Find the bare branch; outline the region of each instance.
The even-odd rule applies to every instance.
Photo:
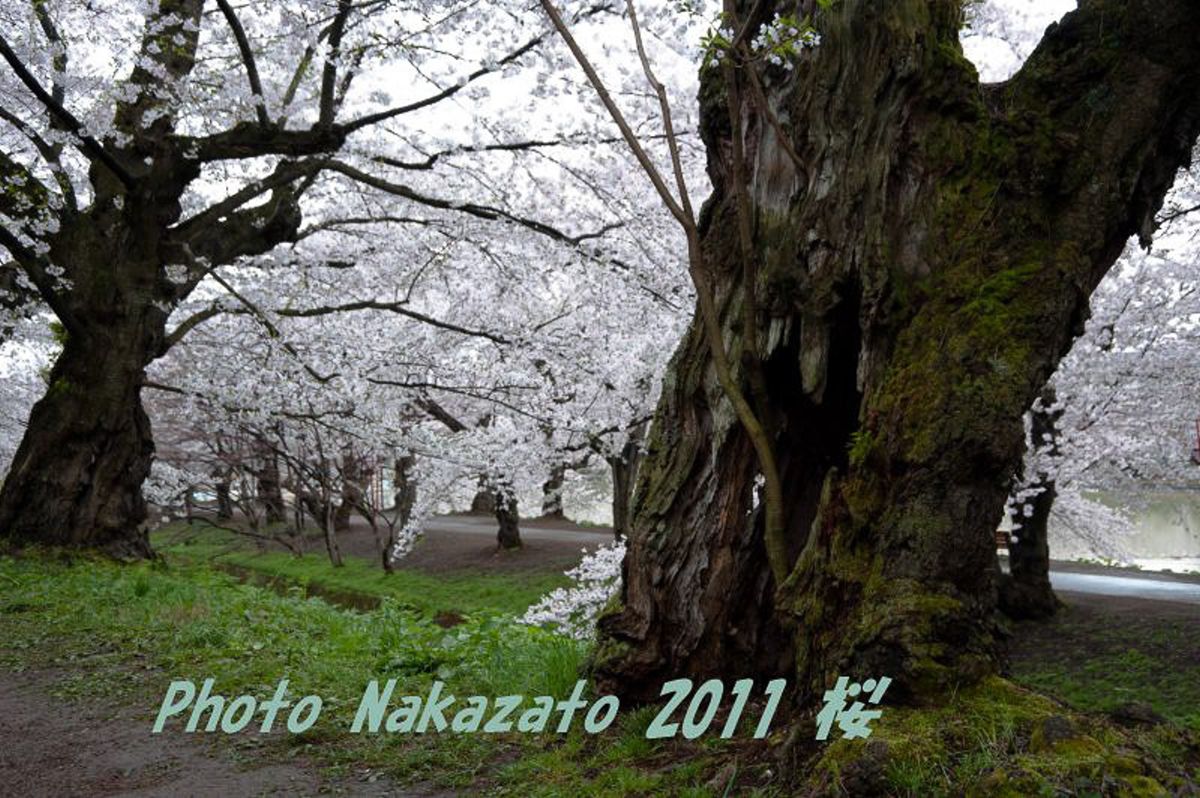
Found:
[[[402,302],[382,302],[370,300],[363,300],[344,304],[300,309],[294,308],[279,309],[274,312],[282,317],[305,318],[368,310],[385,311],[406,317],[435,327],[467,336],[484,338],[498,344],[505,345],[512,343],[503,336],[485,331],[467,328],[448,322],[442,321],[419,312],[406,308]]]
[[[557,241],[575,246],[588,239],[597,237],[598,233],[589,233],[578,236],[572,236],[546,223],[514,214],[499,208],[473,203],[459,203],[422,194],[408,186],[376,177],[341,161],[329,160],[321,165],[328,170],[340,173],[356,181],[388,193],[431,207],[447,210],[454,210],[479,218],[491,221],[505,221],[514,223]]]
[[[329,46],[329,53],[323,68],[319,115],[319,126],[330,127],[334,123],[337,72],[337,64],[341,51],[341,45],[347,19],[352,8],[350,0],[338,0],[338,11],[330,27]]]
[[[265,98],[254,55],[245,31],[228,0],[217,0],[218,5],[228,24],[234,36],[244,64],[252,94],[254,96],[256,113],[259,124],[264,127],[270,126],[270,120],[266,110]]]
[[[483,77],[498,71],[503,67],[515,61],[538,46],[548,37],[544,32],[532,38],[491,65],[480,68],[469,74],[456,85],[446,88],[420,100],[401,106],[361,117],[344,125],[346,131],[350,132],[428,107],[453,96],[470,84]],[[592,6],[581,13],[577,19],[588,18],[611,9],[611,5],[607,3]]]
[[[135,184],[135,180],[123,166],[95,139],[83,133],[83,124],[49,93],[40,84],[19,59],[4,36],[0,34],[0,54],[7,62],[24,85],[63,126],[66,131],[74,135],[80,144],[80,151],[94,162],[98,162],[114,174],[126,188],[132,188]]]

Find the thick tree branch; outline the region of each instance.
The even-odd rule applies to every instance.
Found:
[[[73,212],[78,210],[77,198],[70,177],[62,166],[60,148],[50,144],[35,130],[22,119],[5,108],[0,107],[0,120],[5,120],[29,140],[49,167],[59,188],[68,209]]]

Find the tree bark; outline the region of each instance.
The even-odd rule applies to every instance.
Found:
[[[227,521],[233,518],[234,512],[234,507],[231,492],[231,484],[227,476],[223,475],[215,482],[214,488],[217,502],[216,519],[220,521]]]
[[[341,473],[341,493],[340,502],[334,514],[334,529],[340,533],[349,531],[353,512],[362,500],[364,491],[364,484],[369,477],[368,472],[360,458],[356,457],[351,449],[343,453]]]
[[[150,423],[138,396],[145,368],[157,350],[163,331],[163,314],[116,313],[102,307],[96,310],[108,323],[89,326],[86,333],[67,335],[62,352],[51,371],[46,395],[34,405],[25,434],[0,493],[0,535],[15,542],[97,547],[121,557],[148,557],[152,554],[143,524],[148,514],[140,486],[149,473],[154,451]]]
[[[295,165],[282,165],[266,203],[196,214],[181,224],[183,195],[202,171],[193,140],[176,134],[171,85],[186,78],[194,66],[204,0],[162,0],[147,11],[139,52],[127,83],[132,95],[116,103],[112,119],[117,135],[98,141],[84,135],[91,197],[87,208],[50,209],[44,186],[7,154],[0,151],[0,182],[23,189],[0,191],[0,240],[68,332],[66,345],[52,372],[48,393],[34,407],[26,433],[0,493],[0,536],[16,541],[103,548],[123,556],[152,556],[143,528],[147,508],[140,492],[153,455],[149,423],[138,396],[147,364],[167,351],[175,339],[165,333],[165,322],[175,303],[187,296],[211,269],[295,239],[302,218],[290,183],[304,175]],[[323,152],[339,148],[346,134],[322,125],[304,147]],[[267,132],[248,145],[265,155],[280,151]],[[46,112],[63,123],[64,110],[39,95]],[[20,242],[26,232],[46,246],[46,252]],[[188,276],[179,284],[166,267],[186,267]],[[34,230],[30,222],[43,229],[46,212],[54,216],[54,231]]]
[[[472,501],[470,512],[474,514],[489,515],[495,514],[498,507],[494,490],[489,486],[484,478],[480,478],[479,487]]]
[[[416,463],[416,455],[408,454],[396,458],[394,466],[394,517],[391,524],[391,533],[386,551],[381,552],[384,570],[390,574],[394,569],[394,561],[392,554],[396,541],[396,534],[404,530],[410,522],[417,499],[417,484],[412,473]]]
[[[1024,486],[1041,490],[1029,500],[1030,512],[1018,518],[1019,528],[1015,529],[1009,541],[1009,573],[1001,576],[999,587],[999,607],[1005,614],[1018,619],[1037,619],[1049,617],[1057,611],[1059,602],[1052,589],[1049,576],[1048,520],[1056,497],[1055,481],[1049,471],[1039,470],[1022,481]],[[1031,411],[1030,447],[1051,458],[1058,455],[1059,421],[1064,411],[1056,406],[1056,396],[1052,388],[1047,388]]]
[[[502,549],[508,550],[521,548],[523,544],[520,537],[518,504],[515,492],[509,489],[501,488],[494,492],[495,514],[498,524],[498,546]]]
[[[631,431],[628,439],[618,456],[606,458],[611,470],[613,491],[612,506],[614,538],[619,541],[629,537],[631,526],[631,506],[634,484],[641,458],[641,441],[644,435],[644,425],[640,425]]]
[[[564,513],[562,492],[566,474],[566,466],[559,462],[552,469],[548,478],[543,484],[542,488],[543,492],[542,517],[554,519],[564,519]]]
[[[758,352],[765,383],[763,416],[770,429],[786,494],[790,577],[774,585],[764,551],[755,454],[717,382],[698,320],[671,363],[638,485],[620,605],[603,616],[595,673],[600,690],[649,701],[666,678],[724,675],[791,675],[802,701],[818,696],[840,675],[894,678],[888,700],[932,698],[999,669],[1003,656],[996,620],[994,527],[1024,447],[1021,419],[1087,317],[1087,297],[1134,233],[1149,234],[1154,214],[1200,132],[1200,7],[1191,2],[1088,0],[1051,30],[1019,74],[1005,84],[982,86],[957,41],[962,4],[948,0],[846,0],[813,15],[824,41],[789,71],[752,66],[765,88],[766,105],[740,91],[756,269],[744,269],[737,237],[738,187],[732,184],[730,124],[720,69],[702,70],[701,123],[714,190],[700,220],[726,340]],[[756,13],[752,26],[793,10],[780,3],[740,3],[737,14]],[[744,307],[757,307],[758,340],[742,341]]]
[[[277,455],[269,445],[260,445],[261,466],[257,476],[257,493],[259,501],[263,508],[266,523],[271,524],[284,523],[286,516]]]

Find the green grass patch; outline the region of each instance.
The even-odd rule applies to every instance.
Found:
[[[351,604],[358,598],[387,599],[422,613],[452,612],[463,613],[491,612],[518,615],[554,588],[567,585],[570,581],[561,573],[527,572],[520,575],[462,570],[431,574],[403,568],[388,574],[375,562],[347,555],[342,566],[335,567],[323,552],[296,556],[286,552],[260,552],[246,547],[245,539],[220,530],[210,530],[182,537],[176,528],[169,528],[151,536],[155,549],[170,559],[232,567],[297,584]]]
[[[1012,666],[1014,680],[1031,688],[1061,698],[1080,710],[1107,712],[1129,702],[1145,703],[1169,720],[1200,734],[1200,624],[1193,618],[1171,612],[1108,612],[1085,606],[1070,606],[1047,621],[1023,622],[1017,626]]]
[[[455,696],[520,694],[566,697],[578,678],[587,651],[579,642],[517,623],[501,609],[518,605],[511,597],[468,615],[452,628],[443,628],[418,607],[443,609],[454,595],[454,582],[439,584],[421,602],[392,598],[418,588],[398,584],[376,609],[357,612],[305,594],[299,585],[282,592],[250,584],[193,559],[123,566],[82,556],[69,563],[55,556],[27,553],[23,558],[0,557],[0,667],[62,672],[53,692],[65,699],[106,698],[143,707],[148,729],[172,679],[215,680],[214,692],[229,697],[246,694],[269,699],[281,677],[289,679],[288,696],[321,695],[325,703],[316,726],[302,735],[271,734],[252,746],[256,733],[206,736],[244,756],[280,760],[301,754],[336,773],[372,768],[401,783],[428,783],[440,789],[499,795],[710,795],[705,783],[706,751],[679,768],[669,745],[637,739],[647,718],[642,712],[623,711],[609,733],[583,735],[580,716],[570,734],[349,734],[349,728],[365,686],[371,680],[397,679],[395,695],[425,695],[437,679]],[[169,720],[165,733],[182,733],[183,719]],[[470,592],[473,607],[485,605],[485,590]]]

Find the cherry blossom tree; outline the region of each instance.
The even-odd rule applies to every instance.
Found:
[[[67,334],[46,395],[38,402],[0,498],[0,527],[8,538],[108,546],[117,553],[147,555],[140,487],[150,468],[154,445],[140,396],[147,367],[220,314],[241,313],[282,342],[279,317],[318,329],[325,314],[377,311],[486,341],[490,336],[412,308],[404,280],[381,267],[391,258],[449,262],[468,256],[502,270],[531,259],[578,260],[601,270],[638,271],[629,258],[671,248],[670,239],[646,236],[595,169],[544,193],[545,176],[573,170],[549,149],[594,142],[593,131],[571,114],[571,85],[553,85],[553,64],[538,54],[549,33],[540,17],[519,5],[500,5],[484,18],[467,3],[357,4],[342,0],[207,5],[199,0],[162,0],[156,3],[34,3],[9,5],[2,13],[0,85],[13,102],[4,110],[0,241],[21,291],[36,295],[55,314]],[[298,355],[297,343],[284,349],[316,380],[331,380],[333,358]],[[485,291],[459,291],[465,317],[490,299]],[[525,102],[488,102],[487,89],[498,84]],[[642,288],[671,303],[670,290],[639,274]],[[375,369],[361,372],[363,384],[393,378]],[[310,299],[325,288],[323,301],[288,306],[304,290]],[[561,225],[539,210],[575,210]],[[579,18],[600,14],[604,6],[587,6]]]

